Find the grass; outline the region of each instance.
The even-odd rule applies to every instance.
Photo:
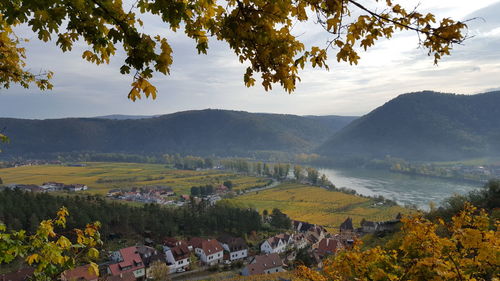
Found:
[[[75,184],[79,183],[89,185],[88,193],[97,194],[106,194],[108,190],[115,188],[125,188],[152,185],[162,185],[172,187],[177,194],[189,194],[192,186],[211,184],[216,185],[221,184],[227,180],[233,181],[234,190],[244,189],[250,187],[264,185],[267,181],[266,179],[235,174],[230,172],[215,170],[192,171],[188,170],[179,170],[168,168],[164,165],[156,164],[132,163],[86,163],[87,167],[71,167],[55,165],[28,166],[22,167],[0,169],[0,176],[3,180],[4,184],[40,184],[51,181],[60,182],[67,184]]]
[[[288,215],[293,219],[305,221],[322,225],[326,227],[330,231],[336,231],[338,227],[347,217],[351,217],[355,226],[359,226],[360,221],[363,219],[379,221],[393,219],[399,212],[404,213],[408,213],[409,211],[399,206],[374,206],[374,201],[371,199],[338,192],[329,191],[322,188],[299,184],[288,183],[282,184],[275,188],[267,190],[244,195],[231,199],[238,202],[256,207],[261,212],[266,208],[270,213],[273,208],[278,208]]]

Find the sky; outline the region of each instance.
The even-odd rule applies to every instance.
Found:
[[[425,12],[434,12],[439,18],[446,17],[461,20],[478,17],[469,23],[469,39],[452,51],[452,56],[444,58],[436,67],[424,49],[419,49],[417,35],[412,32],[399,33],[390,40],[379,40],[374,48],[360,54],[361,60],[357,66],[336,62],[335,53],[330,53],[329,64],[330,70],[307,68],[299,73],[302,80],[293,94],[285,93],[277,84],[272,91],[267,92],[258,84],[250,88],[244,87],[243,76],[246,68],[224,42],[210,41],[208,55],[198,55],[193,42],[183,34],[168,32],[165,24],[153,17],[145,17],[146,32],[166,34],[175,54],[170,76],[156,75],[152,81],[158,90],[157,100],[145,99],[135,102],[126,99],[133,77],[121,75],[118,70],[124,58],[120,53],[114,57],[109,65],[97,66],[80,59],[85,47],[81,42],[70,53],[63,53],[52,43],[42,43],[24,27],[20,28],[16,33],[31,40],[25,44],[30,69],[35,72],[47,69],[55,72],[53,91],[42,92],[35,88],[25,89],[18,86],[0,90],[0,117],[29,118],[37,119],[71,117],[88,117],[115,114],[138,115],[155,115],[187,110],[210,108],[304,115],[339,115],[362,116],[401,94],[425,90],[462,94],[475,94],[500,89],[500,0],[478,0],[474,1],[454,0],[415,0],[401,1],[408,9],[420,3],[419,10]],[[329,36],[313,23],[294,26],[294,32],[308,46],[325,46]]]

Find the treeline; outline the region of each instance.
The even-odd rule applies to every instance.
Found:
[[[437,208],[433,206],[427,215],[428,219],[442,218],[446,220],[451,220],[452,217],[464,209],[466,202],[468,202],[479,208],[483,209],[490,213],[493,220],[500,220],[500,180],[491,180],[480,189],[471,191],[467,194],[463,195],[456,194],[444,200],[440,207]]]
[[[138,177],[137,176],[133,177],[115,178],[100,178],[96,180],[96,183],[113,183],[128,182],[147,181],[152,181],[161,180],[165,178],[164,176],[142,176]]]
[[[215,189],[213,185],[207,185],[203,186],[195,186],[191,187],[190,192],[191,196],[204,196],[211,195],[215,193]]]
[[[145,231],[150,231],[155,238],[162,238],[166,236],[184,236],[215,235],[221,233],[230,233],[236,235],[242,235],[251,231],[258,231],[263,229],[263,218],[256,210],[249,208],[243,208],[226,201],[221,201],[212,207],[205,204],[191,204],[178,208],[169,208],[154,204],[148,204],[138,207],[115,202],[106,201],[102,196],[55,196],[43,193],[32,193],[6,189],[0,192],[0,221],[4,222],[9,228],[34,231],[41,220],[53,217],[59,207],[65,206],[69,209],[68,228],[80,228],[93,221],[100,221],[102,225],[101,232],[104,240],[112,234],[127,236],[142,236]]]
[[[54,159],[63,163],[74,162],[113,162],[136,163],[165,164],[180,169],[192,170],[201,169],[211,169],[217,165],[217,158],[192,156],[191,155],[183,156],[180,154],[166,154],[144,155],[120,153],[106,153],[84,152],[77,153],[60,153],[48,155],[45,158]],[[25,161],[22,157],[17,157],[10,160],[10,162],[19,162],[21,163]]]

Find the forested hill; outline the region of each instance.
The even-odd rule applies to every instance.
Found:
[[[320,147],[317,151],[330,157],[340,157],[381,158],[388,155],[413,160],[455,160],[475,157],[492,156],[500,154],[500,91],[474,95],[462,95],[446,94],[427,91],[401,95],[366,115],[356,120],[341,130]]]
[[[7,157],[19,155],[30,155],[84,151],[89,152],[142,153],[174,153],[204,155],[239,156],[248,155],[256,151],[307,152],[321,144],[337,130],[352,121],[353,117],[326,116],[320,117],[304,117],[292,115],[252,113],[238,111],[216,110],[202,110],[181,112],[152,118],[121,120],[94,118],[78,118],[35,120],[0,118],[0,128],[5,128],[4,132],[11,140],[9,144],[1,146],[3,151],[0,156]]]

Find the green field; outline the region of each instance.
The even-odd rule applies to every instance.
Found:
[[[274,208],[278,208],[288,215],[293,219],[301,220],[326,226],[330,231],[338,229],[338,227],[347,217],[351,217],[356,227],[363,218],[370,220],[379,221],[393,219],[399,212],[406,213],[410,211],[399,206],[374,206],[375,202],[371,199],[338,192],[329,191],[322,188],[307,185],[287,183],[288,184],[282,184],[275,188],[258,192],[254,192],[231,199],[238,202],[256,207],[261,212],[266,208],[269,212]]]
[[[86,163],[87,167],[71,167],[56,165],[29,166],[21,167],[0,169],[0,176],[3,180],[4,184],[35,184],[39,185],[45,182],[53,181],[68,184],[75,184],[79,183],[89,185],[89,190],[87,192],[94,194],[105,194],[108,190],[116,188],[126,188],[153,185],[162,185],[172,187],[177,194],[189,194],[192,186],[204,185],[209,184],[217,185],[227,180],[233,181],[234,190],[242,189],[255,186],[261,186],[267,183],[268,179],[240,175],[226,171],[214,170],[193,171],[189,170],[179,170],[167,168],[163,165],[157,164],[129,163]]]

